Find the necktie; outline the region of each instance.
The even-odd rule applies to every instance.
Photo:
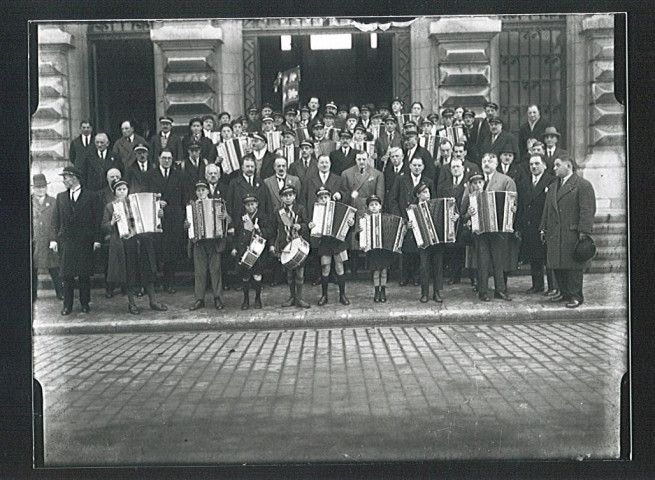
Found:
[[[166,168],[164,170],[164,178],[168,179],[166,178],[168,178],[169,170],[170,169]]]
[[[538,182],[538,181],[537,177],[534,177],[533,175],[533,186],[536,186]]]
[[[139,165],[141,165],[141,170],[144,172],[146,172],[147,168],[145,163]]]
[[[458,181],[458,177],[454,177],[453,180],[453,185],[456,186],[457,186],[459,182]]]
[[[309,161],[307,160],[305,160],[304,163],[305,168],[307,169],[309,165]]]
[[[364,175],[363,174],[365,169],[364,168],[360,168],[360,174]]]
[[[252,177],[248,177],[248,181],[251,187],[253,186],[253,184]]]
[[[75,195],[74,191],[71,191],[70,198],[72,203],[75,204],[76,200],[75,199]]]
[[[86,136],[83,136],[83,146],[86,147],[88,146],[88,141]]]
[[[485,175],[484,190],[486,190],[489,182],[489,176],[487,175]]]
[[[280,177],[277,177],[278,184],[280,189],[282,189],[284,186],[284,179]]]

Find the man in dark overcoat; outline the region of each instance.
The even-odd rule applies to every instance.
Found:
[[[60,274],[63,280],[64,297],[62,315],[68,315],[72,311],[74,295],[73,289],[75,276],[79,278],[80,301],[82,313],[88,313],[90,309],[90,277],[94,271],[94,251],[100,248],[101,235],[100,226],[102,212],[97,193],[81,186],[82,172],[76,167],[64,167],[61,174],[67,190],[58,194],[49,234],[50,241],[49,246],[53,251],[60,253]]]
[[[149,181],[149,191],[161,194],[162,205],[164,212],[162,219],[162,232],[159,245],[160,255],[156,258],[161,259],[163,274],[163,289],[169,293],[175,293],[174,282],[175,268],[183,249],[185,232],[184,228],[185,206],[189,195],[186,189],[185,175],[179,170],[172,168],[173,162],[173,153],[165,147],[159,154],[159,166],[148,171]]]
[[[589,267],[591,261],[579,262],[574,259],[573,253],[578,240],[592,233],[596,206],[595,191],[590,182],[577,175],[575,162],[570,156],[555,159],[553,169],[558,180],[552,183],[547,193],[540,228],[547,247],[547,266],[553,269],[561,294],[552,298],[553,301],[567,301],[566,308],[576,308],[583,303],[583,270]]]
[[[515,224],[517,230],[521,235],[522,241],[521,246],[522,258],[530,263],[532,282],[532,287],[525,292],[529,294],[544,292],[544,268],[546,261],[546,247],[541,241],[539,232],[541,219],[549,185],[555,180],[554,176],[546,172],[546,164],[542,155],[532,155],[529,160],[530,175],[517,184],[518,194],[518,210]],[[548,287],[549,292],[556,290],[555,279],[552,270],[548,269],[547,273]]]

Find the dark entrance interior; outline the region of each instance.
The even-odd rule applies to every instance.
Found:
[[[339,104],[355,104],[359,106],[366,103],[388,103],[393,96],[393,62],[392,57],[393,33],[378,33],[377,38],[377,48],[371,48],[370,33],[352,33],[352,48],[347,50],[310,50],[310,35],[293,35],[290,51],[282,51],[280,36],[259,36],[260,85],[262,103],[269,102],[278,108],[281,104],[281,91],[274,92],[273,85],[278,72],[299,66],[301,70],[300,101],[306,103],[311,96],[319,96],[322,106],[332,100]]]
[[[92,85],[94,85],[92,110],[96,124],[94,130],[107,132],[112,143],[121,137],[120,124],[126,120],[133,120],[137,134],[148,137],[156,127],[153,44],[149,39],[94,40],[91,46],[93,64]]]

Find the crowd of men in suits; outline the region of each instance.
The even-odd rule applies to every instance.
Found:
[[[330,101],[322,109],[318,97],[312,97],[303,108],[276,112],[271,104],[249,108],[244,117],[234,118],[227,112],[190,119],[187,135],[179,136],[173,130],[174,120],[166,115],[159,118],[160,131],[147,140],[136,134],[131,120],[121,123],[122,137],[111,145],[106,133],[96,132],[87,120],[80,124],[81,133],[70,145],[71,168],[63,173],[66,190],[53,202],[54,214],[46,243],[60,252],[62,287],[66,312],[72,310],[72,277],[79,276],[85,290],[81,299],[83,311],[88,311],[88,277],[93,271],[92,252],[102,243],[92,213],[79,214],[82,202],[97,203],[96,213],[114,199],[111,185],[121,178],[127,181],[130,193],[149,191],[159,193],[165,204],[158,253],[163,289],[175,294],[175,273],[186,246],[184,205],[195,199],[197,182],[207,182],[210,198],[223,198],[231,219],[241,219],[246,212],[244,198],[256,197],[258,212],[272,219],[282,205],[280,191],[293,186],[297,200],[311,220],[319,189],[327,189],[334,200],[356,207],[358,216],[365,212],[369,196],[379,197],[384,211],[407,218],[407,209],[424,190],[428,198],[454,197],[461,217],[457,243],[442,248],[437,253],[450,273],[450,284],[459,283],[465,265],[481,270],[471,275],[471,283],[482,301],[488,301],[487,272],[495,274],[495,297],[509,302],[506,274],[516,268],[520,236],[521,259],[531,265],[532,287],[526,293],[543,293],[545,289],[544,275],[547,271],[548,288],[545,294],[573,309],[582,303],[582,271],[587,265],[570,258],[576,240],[591,233],[596,200],[591,184],[576,174],[577,162],[558,146],[561,134],[554,126],[545,124],[536,105],[527,108],[527,120],[516,135],[506,130],[497,104],[488,102],[479,116],[473,111],[459,107],[424,116],[422,103],[414,102],[406,114],[402,100],[395,98],[390,105],[346,108]],[[472,213],[468,204],[472,177],[482,175],[484,190],[518,192],[515,233],[499,233],[473,241],[466,225]],[[428,273],[410,230],[396,263],[400,286],[411,284],[422,286],[421,301],[427,301],[427,278],[435,279],[435,301],[440,302],[442,263],[436,263]],[[234,138],[247,138],[247,150],[240,160],[240,168],[227,174],[217,146]],[[350,269],[355,274],[365,261],[353,239],[348,247]],[[220,289],[231,288],[227,273],[234,270],[234,257],[223,255]],[[277,261],[268,258],[272,285],[286,280]],[[483,259],[467,263],[467,246],[484,251]],[[464,135],[454,140],[440,134],[449,127],[459,127]],[[266,133],[280,131],[281,145],[273,149]],[[431,134],[438,139],[433,153],[423,146]],[[318,260],[310,254],[308,270],[318,274]],[[71,200],[71,188],[82,192],[82,200]],[[44,203],[35,190],[33,205]],[[113,296],[113,285],[108,285],[106,296]],[[69,267],[74,256],[76,269]]]

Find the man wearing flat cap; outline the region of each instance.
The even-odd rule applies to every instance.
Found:
[[[150,142],[150,160],[156,167],[159,155],[163,148],[169,149],[173,154],[173,161],[176,162],[182,161],[186,152],[183,151],[182,140],[179,136],[172,131],[174,121],[172,117],[166,116],[159,117],[160,131],[151,137]],[[130,189],[134,194],[132,182],[130,182]]]
[[[491,131],[490,120],[498,115],[499,106],[493,102],[487,102],[484,107],[486,118],[477,120],[477,131],[475,136],[477,149],[480,156],[480,158],[486,153],[490,152],[492,143],[491,138]]]
[[[56,199],[47,194],[47,187],[48,183],[44,174],[38,173],[33,176],[33,191],[31,200],[32,210],[32,226],[33,266],[32,284],[33,302],[36,298],[38,282],[38,272],[47,270],[50,275],[57,299],[63,300],[63,288],[59,272],[59,256],[49,248],[49,231],[55,209]]]
[[[541,117],[539,107],[536,105],[530,105],[527,110],[527,121],[519,127],[519,155],[515,160],[517,164],[521,164],[527,171],[529,167],[527,164],[529,160],[528,143],[529,139],[541,140],[546,126],[545,120]]]
[[[499,117],[495,117],[489,121],[491,132],[491,142],[489,150],[484,153],[492,153],[498,157],[504,151],[509,151],[518,152],[518,147],[516,138],[510,133],[503,129],[504,121]]]
[[[180,165],[180,169],[185,174],[186,187],[186,191],[190,194],[195,191],[195,185],[197,182],[205,179],[205,169],[209,162],[205,158],[201,158],[201,153],[202,147],[201,143],[194,140],[187,145],[187,156]]]
[[[396,128],[399,134],[403,132],[403,127],[405,120],[403,113],[404,104],[403,100],[397,97],[392,100],[391,105],[391,114],[396,120]]]
[[[300,143],[299,152],[299,157],[289,166],[288,170],[289,174],[297,177],[301,180],[301,184],[304,184],[306,176],[311,169],[317,169],[317,160],[313,153],[314,147],[313,142],[305,140]]]
[[[340,131],[340,147],[330,153],[331,167],[331,171],[337,175],[341,175],[343,171],[356,165],[355,158],[358,151],[354,149],[350,146],[350,141],[352,137],[351,133],[348,130]]]
[[[411,161],[415,158],[422,158],[424,167],[424,175],[432,179],[440,173],[437,172],[432,157],[429,152],[418,144],[418,132],[410,130],[405,132],[403,135],[405,156],[407,163],[411,165]]]
[[[76,167],[65,167],[61,174],[64,185],[67,190],[58,194],[49,233],[49,247],[60,254],[60,274],[63,280],[63,291],[64,297],[61,315],[67,315],[71,313],[73,306],[74,294],[73,290],[75,277],[79,277],[80,300],[82,313],[88,313],[90,309],[90,277],[94,272],[94,251],[100,249],[101,235],[100,226],[102,211],[98,198],[98,194],[81,185],[82,172]]]
[[[376,163],[375,167],[380,171],[384,171],[384,167],[389,159],[389,149],[395,147],[402,147],[402,138],[396,128],[397,124],[397,121],[395,117],[390,115],[384,118],[384,132],[380,132],[379,136],[375,142]]]
[[[148,191],[148,171],[155,167],[152,161],[149,160],[150,154],[147,144],[137,144],[134,148],[136,158],[136,162],[129,167],[126,173],[125,177],[129,185],[130,193],[138,193]]]
[[[317,158],[323,154],[328,155],[338,147],[335,141],[327,139],[325,136],[325,127],[322,121],[317,121],[313,126],[312,132],[313,136],[314,150],[315,155]]]
[[[555,302],[566,301],[566,308],[578,308],[583,302],[583,271],[590,266],[590,260],[582,262],[575,260],[574,251],[577,241],[592,234],[596,205],[595,191],[590,182],[577,175],[575,162],[569,155],[554,159],[554,170],[557,180],[549,185],[540,226],[543,241],[545,241],[547,249],[547,267],[553,268],[561,294],[550,299]]]
[[[263,133],[256,132],[251,135],[252,155],[255,161],[256,168],[255,173],[255,177],[258,181],[263,182],[263,180],[274,174],[274,164],[275,156],[272,152],[268,150],[266,137]]]

